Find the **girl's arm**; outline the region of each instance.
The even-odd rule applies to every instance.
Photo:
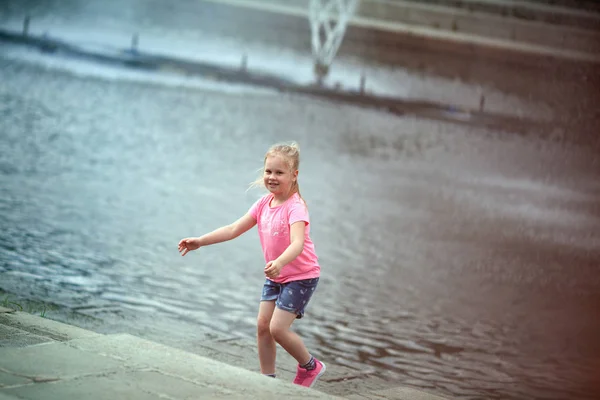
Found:
[[[291,262],[302,253],[304,246],[306,222],[302,221],[297,221],[290,226],[290,244],[282,254],[275,260],[271,261],[266,265],[265,270],[266,275],[271,278],[277,277],[283,267]]]
[[[245,215],[230,225],[224,226],[213,231],[198,238],[197,239],[201,247],[202,246],[206,246],[231,240],[236,238],[256,225],[256,220],[248,214]]]
[[[246,232],[256,225],[256,220],[248,214],[245,215],[230,225],[224,226],[202,236],[182,239],[179,243],[179,250],[183,256],[190,251],[198,249],[200,247],[219,243],[231,240]]]

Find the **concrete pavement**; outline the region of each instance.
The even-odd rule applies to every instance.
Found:
[[[0,400],[29,399],[59,400],[72,399],[107,400],[124,399],[208,399],[217,398],[240,399],[304,399],[307,395],[316,399],[346,398],[359,400],[378,399],[393,399],[444,400],[437,396],[407,388],[388,387],[349,376],[348,370],[329,363],[328,371],[312,390],[297,386],[290,382],[293,373],[290,368],[280,373],[277,379],[268,378],[240,366],[246,363],[235,360],[235,356],[248,351],[248,345],[220,342],[221,348],[208,344],[205,349],[218,356],[229,351],[237,365],[233,365],[214,359],[126,334],[103,335],[40,317],[0,307]],[[346,396],[341,397],[323,391],[334,391],[336,386],[346,386]]]

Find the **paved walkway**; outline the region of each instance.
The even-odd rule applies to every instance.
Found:
[[[360,42],[367,42],[371,45],[379,45],[380,37],[372,34],[366,34],[365,31],[379,31],[419,41],[421,46],[434,46],[439,50],[452,46],[456,50],[492,55],[499,52],[501,59],[509,57],[516,62],[524,62],[523,57],[533,56],[551,60],[562,60],[595,64],[600,63],[599,44],[600,33],[595,29],[579,29],[553,24],[534,22],[482,13],[476,13],[456,7],[439,6],[411,1],[401,1],[363,0],[348,25],[348,30],[355,29],[361,31],[356,35]],[[275,15],[296,17],[309,20],[309,0],[202,0],[206,2],[258,11]],[[344,36],[344,42],[353,41],[351,31]],[[358,43],[351,43],[355,48]]]
[[[342,398],[319,391],[319,386],[327,383],[318,382],[313,390],[294,385],[287,379],[271,379],[243,368],[139,338],[128,334],[103,335],[33,315],[0,307],[0,400],[29,399],[59,400],[78,399],[94,400],[183,399],[306,399],[307,395],[314,399],[331,399]],[[408,388],[393,388],[352,394],[343,398],[359,400],[377,399],[420,400],[443,400],[442,398]],[[336,366],[331,366],[334,375]]]

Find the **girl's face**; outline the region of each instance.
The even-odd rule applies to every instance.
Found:
[[[292,171],[289,165],[283,157],[275,155],[277,156],[268,156],[265,161],[264,174],[263,178],[265,186],[269,191],[275,195],[286,195],[289,193],[293,183],[297,180],[298,171]]]

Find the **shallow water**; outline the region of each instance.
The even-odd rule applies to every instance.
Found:
[[[115,0],[71,0],[65,1],[5,0],[0,6],[0,27],[21,33],[25,16],[30,16],[29,33],[67,41],[87,49],[113,52],[131,48],[133,34],[137,35],[137,49],[144,52],[215,63],[232,67],[240,66],[244,56],[248,70],[276,74],[302,84],[314,82],[308,18],[304,24],[300,18],[290,26],[284,26],[274,18],[275,31],[268,20],[253,21],[240,9],[223,7],[210,1],[180,0],[175,5],[158,0],[130,0],[126,2]],[[551,120],[556,116],[547,103],[550,99],[544,95],[531,102],[532,93],[517,95],[498,89],[494,82],[468,84],[460,79],[432,75],[424,76],[423,71],[383,64],[374,59],[342,53],[337,57],[324,83],[330,87],[337,86],[347,90],[358,90],[363,75],[366,91],[382,95],[425,100],[470,109],[479,109],[481,96],[485,96],[485,109],[492,112],[542,120]],[[95,74],[114,75],[112,71],[80,65],[72,60],[61,60],[60,64],[68,63],[68,68],[86,76],[93,68]],[[528,71],[521,69],[513,69],[502,75],[502,79],[510,81],[527,81]],[[399,49],[410,59],[424,58],[423,54],[406,49]],[[565,79],[552,77],[552,84],[562,88],[563,97],[572,86],[565,88],[557,82]],[[41,60],[38,55],[36,62],[57,64],[55,60]],[[498,68],[492,67],[488,73],[496,77]],[[482,64],[475,60],[472,67]]]
[[[300,182],[311,213],[313,239],[322,264],[322,281],[305,317],[296,327],[314,353],[331,362],[370,370],[396,384],[417,387],[454,398],[475,399],[593,399],[600,393],[596,380],[600,357],[598,312],[600,281],[600,162],[593,150],[529,137],[390,115],[291,96],[176,81],[166,75],[132,75],[132,71],[82,69],[20,57],[15,49],[0,50],[0,289],[28,298],[47,301],[90,317],[91,321],[74,321],[108,333],[125,331],[156,339],[168,334],[181,346],[214,334],[253,337],[264,263],[254,230],[233,242],[206,248],[182,258],[175,248],[180,237],[201,234],[240,217],[262,192],[246,191],[270,143],[296,139],[302,146]]]

